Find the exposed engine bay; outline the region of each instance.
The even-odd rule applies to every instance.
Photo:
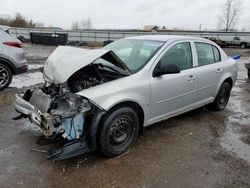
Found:
[[[68,87],[70,91],[75,93],[91,87],[117,79],[128,75],[126,72],[120,72],[116,69],[100,64],[94,63],[96,64],[91,64],[78,71],[71,76],[67,81]]]
[[[59,84],[51,80],[45,79],[46,83],[42,87],[32,90],[28,90],[22,95],[16,95],[15,107],[20,116],[16,119],[23,118],[29,118],[30,121],[40,127],[44,135],[48,138],[52,138],[59,137],[73,144],[74,148],[76,143],[78,147],[82,147],[82,143],[75,141],[80,140],[86,136],[90,127],[90,123],[93,119],[96,113],[96,112],[101,109],[86,98],[77,94],[77,92],[106,83],[119,78],[130,75],[127,71],[109,62],[116,61],[114,54],[106,53],[106,54],[87,65],[74,72],[65,82]],[[65,155],[70,157],[74,152],[78,152],[77,148],[71,152],[72,148],[70,148]],[[57,150],[52,152],[51,156],[59,155]],[[59,153],[64,153],[62,149]],[[44,78],[47,78],[45,74],[44,72]]]

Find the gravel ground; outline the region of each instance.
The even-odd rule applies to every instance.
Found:
[[[48,161],[45,154],[32,151],[33,148],[43,149],[47,141],[41,134],[37,128],[30,124],[27,119],[16,121],[11,119],[17,115],[13,106],[14,94],[24,87],[31,87],[42,82],[41,74],[37,70],[44,62],[48,55],[53,51],[54,46],[26,45],[25,50],[27,58],[32,65],[29,72],[15,78],[12,87],[0,93],[0,129],[1,133],[0,142],[0,187],[100,187],[104,188],[117,187],[188,187],[192,188],[199,187],[243,187],[250,188],[250,85],[244,65],[244,60],[238,62],[239,76],[236,85],[233,89],[229,103],[225,111],[215,112],[202,108],[162,122],[147,128],[145,134],[139,138],[135,146],[127,153],[121,156],[109,159],[102,156],[95,152],[88,155],[76,157],[72,159],[61,161]],[[227,53],[231,55],[239,54],[243,55],[243,59],[250,55],[249,50],[226,49]]]

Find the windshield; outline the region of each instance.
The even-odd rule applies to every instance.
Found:
[[[104,47],[104,49],[111,50],[126,64],[128,68],[131,73],[134,73],[142,69],[151,58],[160,48],[163,44],[163,42],[159,41],[146,40],[126,39],[122,39],[124,40],[119,40],[112,43]]]

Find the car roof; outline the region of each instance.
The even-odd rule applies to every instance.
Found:
[[[11,28],[9,26],[1,25],[0,24],[0,29],[4,30],[5,31],[9,30]]]
[[[16,41],[20,42],[17,38],[9,33],[8,34],[8,29],[7,31],[3,30],[0,26],[0,43],[8,41],[9,42],[18,42]]]
[[[176,35],[141,35],[143,36],[139,36],[129,37],[125,39],[130,39],[147,40],[152,40],[165,42],[168,41],[185,40],[195,40],[193,39],[197,40],[209,42],[209,40],[203,38],[195,37],[186,36]]]

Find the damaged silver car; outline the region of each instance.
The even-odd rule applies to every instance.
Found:
[[[19,118],[28,118],[33,123],[40,127],[44,135],[51,139],[60,138],[66,142],[63,146],[51,148],[48,153],[48,159],[65,159],[97,149],[107,156],[117,156],[127,151],[135,142],[139,134],[143,133],[144,127],[205,105],[209,104],[218,110],[223,110],[226,106],[229,99],[231,90],[237,77],[237,68],[234,60],[226,56],[223,50],[214,43],[205,39],[176,36],[165,36],[155,35],[126,38],[112,43],[101,49],[91,50],[70,47],[60,46],[54,51],[46,61],[43,73],[45,82],[44,87],[26,91],[23,95],[16,95],[15,108],[21,114]]]

